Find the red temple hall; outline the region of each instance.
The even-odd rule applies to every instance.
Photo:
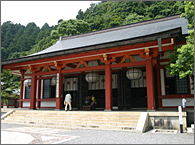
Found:
[[[85,97],[94,95],[97,101],[96,108],[109,111],[112,110],[130,110],[136,108],[140,108],[148,110],[154,110],[162,108],[176,108],[181,104],[182,94],[187,98],[193,98],[194,93],[191,89],[191,78],[188,76],[182,79],[175,75],[170,75],[166,67],[171,59],[167,56],[170,50],[173,50],[174,46],[181,46],[186,44],[185,36],[189,36],[187,26],[188,24],[186,18],[180,18],[180,15],[151,20],[137,23],[83,34],[65,37],[60,37],[56,44],[40,52],[17,59],[2,60],[2,69],[10,69],[14,75],[21,76],[21,84],[19,104],[20,108],[39,109],[41,108],[61,110],[64,106],[64,100],[65,94],[69,91],[72,97],[72,108],[82,110],[85,103]],[[186,108],[194,108],[193,100],[187,104]]]

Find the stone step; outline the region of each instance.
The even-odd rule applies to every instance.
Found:
[[[106,122],[102,122],[86,121],[72,121],[68,122],[62,121],[64,122],[56,120],[57,121],[53,122],[50,120],[15,120],[17,119],[13,120],[5,119],[7,120],[1,120],[4,122],[15,122],[26,123],[41,124],[57,124],[55,125],[62,124],[67,125],[72,124],[76,124],[76,125],[80,124],[83,125],[105,125],[120,126],[136,126],[137,124],[137,122],[125,123],[120,123]]]
[[[191,127],[194,131],[194,124],[191,124]]]
[[[38,124],[33,122],[29,123],[31,122],[28,123],[28,122],[23,123],[25,122],[18,122],[14,121],[6,122],[3,121],[2,123],[17,124],[22,124],[33,125],[31,124],[41,126],[47,126],[48,128],[51,127],[52,129],[52,126],[58,126],[58,128],[66,128],[73,129],[78,128],[82,129],[80,128],[86,128],[84,129],[88,128],[101,129],[102,129],[123,130],[134,130],[137,128],[134,126],[117,126],[101,125],[94,125],[88,124],[90,125],[86,124],[66,124],[62,123],[57,125],[55,124],[51,124],[53,123],[49,124],[48,123],[46,124]]]
[[[2,119],[2,123],[9,123],[31,125],[37,125],[57,128],[82,129],[96,129],[125,130],[135,130],[141,114],[141,112],[95,112],[91,111],[87,112],[81,111],[67,111],[69,112],[61,111],[50,111],[24,110],[17,110],[11,114],[3,120]]]
[[[31,116],[36,116],[38,115],[39,117],[50,116],[54,116],[58,117],[62,116],[73,117],[71,116],[82,117],[89,117],[87,116],[96,117],[111,117],[109,118],[116,117],[121,117],[119,118],[124,117],[138,117],[141,115],[139,114],[132,115],[134,114],[128,115],[115,115],[109,114],[111,115],[103,114],[102,115],[96,114],[98,115],[92,114],[70,114],[66,113],[60,114],[49,114],[43,113],[45,114],[41,113],[43,114],[39,113],[41,114],[36,114],[32,113],[34,114],[27,113],[23,114],[19,113],[13,113],[16,114],[18,116],[28,116],[26,117],[30,116],[33,117]]]
[[[30,112],[16,111],[15,113],[19,115],[19,114],[28,115],[28,114],[33,115],[38,115],[36,114],[43,115],[65,115],[63,114],[70,115],[77,115],[81,116],[79,115],[84,116],[88,115],[93,116],[120,116],[118,117],[127,116],[134,116],[138,115],[138,116],[142,113],[138,112],[140,113],[124,113],[126,114],[122,113],[121,114],[117,113],[106,113],[98,112],[90,113],[92,112],[87,113],[83,113],[79,112],[78,113],[73,111],[69,111],[65,112],[66,111],[60,112],[55,112],[57,113],[51,112],[53,113],[45,112],[38,112],[40,111],[34,112]]]
[[[51,118],[55,118],[53,117],[60,118],[66,118],[64,117],[69,118],[98,118],[96,119],[105,118],[113,119],[118,118],[123,119],[127,118],[128,119],[139,118],[140,116],[141,115],[137,116],[125,116],[119,117],[121,116],[117,117],[119,116],[94,116],[88,115],[84,116],[76,115],[68,116],[70,115],[51,115],[53,116],[49,115],[29,115],[31,114],[25,115],[19,115],[14,113],[14,114],[9,115],[12,116],[12,115],[16,117],[16,116],[19,117],[24,117],[28,118],[29,117],[34,118],[32,117],[36,118],[37,117],[42,118],[40,117],[44,118],[46,117]]]
[[[59,121],[57,122],[64,121],[76,121],[80,120],[78,121],[93,122],[97,122],[102,123],[106,122],[109,123],[107,122],[112,123],[137,123],[138,121],[137,119],[125,120],[118,120],[102,119],[92,119],[94,118],[90,119],[86,119],[80,118],[82,119],[65,118],[61,119],[62,118],[56,118],[58,119],[54,118],[50,119],[46,118],[30,118],[14,117],[7,117],[9,118],[5,118],[5,120],[23,120],[38,121],[43,121],[43,122],[48,120],[53,121]]]
[[[66,117],[68,116],[47,116],[43,117],[37,116],[15,116],[15,113],[14,115],[10,115],[9,118],[15,119],[19,118],[23,119],[27,119],[32,118],[30,119],[36,118],[34,119],[40,118],[38,119],[43,119],[56,120],[54,119],[58,118],[58,120],[71,120],[69,119],[73,120],[71,119],[75,120],[79,119],[80,120],[98,120],[102,121],[103,119],[103,121],[110,120],[122,121],[137,120],[138,122],[139,118],[140,117],[93,117],[89,116],[85,117],[74,116],[68,117],[70,116]]]
[[[119,129],[115,129],[111,128],[110,129],[106,128],[108,129],[104,128],[94,128],[80,127],[70,127],[66,126],[52,125],[47,125],[33,124],[28,124],[22,123],[16,122],[18,123],[14,122],[3,122],[1,123],[12,124],[16,124],[30,126],[35,127],[52,128],[60,129],[73,130],[77,129],[88,130],[105,130],[118,131],[133,132],[135,132],[135,128],[133,128],[133,127],[128,130],[127,128],[122,129],[124,130]]]
[[[74,111],[74,110],[70,112],[70,111],[67,112],[79,114],[78,113],[84,114],[88,113],[86,114],[92,113],[92,114],[96,113],[101,114],[134,114],[141,113],[141,111],[136,111],[132,112],[126,111],[128,112],[124,111],[92,111],[94,110],[90,111]],[[57,111],[53,110],[15,110],[15,112],[23,112],[27,113],[25,112],[32,113],[38,113],[42,112],[40,113],[46,113],[44,112],[49,113],[64,113],[65,111],[66,110],[61,110]]]
[[[99,119],[103,119],[101,118],[106,119],[110,119],[114,120],[112,119],[117,119],[117,118],[121,120],[126,120],[138,118],[141,116],[135,116],[133,117],[134,116],[130,117],[126,116],[122,117],[112,116],[114,117],[108,116],[101,116],[103,117],[99,116],[89,116],[91,115],[85,116],[76,116],[78,115],[70,116],[65,116],[67,115],[61,116],[57,116],[53,115],[53,116],[48,115],[42,116],[36,115],[36,116],[34,115],[30,116],[32,115],[21,116],[23,115],[18,115],[14,114],[14,116],[28,118],[28,117],[33,118],[39,117],[40,118],[47,118],[45,117],[50,118],[55,118],[53,117],[58,118],[86,118],[93,119],[91,118]],[[12,116],[11,114],[10,116]]]
[[[194,133],[194,130],[190,127],[188,128],[187,129],[187,133]]]

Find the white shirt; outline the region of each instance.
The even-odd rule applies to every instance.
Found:
[[[65,98],[65,102],[70,102],[71,96],[70,94],[66,94]]]
[[[187,100],[183,98],[182,101],[182,105],[185,106],[186,101]]]

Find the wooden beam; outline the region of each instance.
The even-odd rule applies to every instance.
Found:
[[[77,67],[77,65],[75,65],[71,63],[72,64],[67,64],[66,66],[73,68],[73,69]]]
[[[72,69],[62,70],[62,73],[68,73],[79,72],[86,71],[99,70],[105,69],[105,66],[103,65],[101,66],[87,67],[82,68],[78,68]]]
[[[146,61],[134,61],[136,62],[123,63],[113,64],[112,63],[111,68],[117,68],[130,67],[137,66],[146,65]]]

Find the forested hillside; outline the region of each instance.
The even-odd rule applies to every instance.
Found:
[[[185,11],[184,10],[184,2],[182,1],[115,1],[117,2],[109,1],[103,1],[103,2],[96,5],[95,4],[91,4],[91,6],[84,12],[80,9],[76,18],[80,20],[83,20],[89,23],[90,23],[90,27],[92,31],[100,30],[108,28],[115,27],[128,24],[154,19],[165,17],[173,15],[180,14]]]
[[[65,21],[61,19],[59,20],[57,25],[50,27],[47,23],[41,28],[37,27],[35,23],[29,23],[26,27],[19,24],[15,24],[10,21],[3,23],[1,27],[1,60],[16,58],[31,54],[45,49],[56,43],[59,39],[59,36],[68,36],[73,35],[110,28],[148,20],[184,13],[184,1],[114,1],[102,1],[101,3],[95,4],[96,3],[91,4],[89,8],[84,12],[82,10],[78,10],[78,14],[75,20],[70,19]]]
[[[29,51],[33,46],[44,38],[49,36],[51,31],[51,30],[56,29],[57,26],[48,27],[50,26],[46,23],[45,23],[40,30],[39,26],[38,28],[35,23],[28,23],[28,25],[26,27],[20,24],[15,24],[10,21],[6,21],[8,22],[3,23],[1,27],[1,58],[2,60],[7,59],[17,58],[21,56],[25,56],[26,55],[26,51]]]

